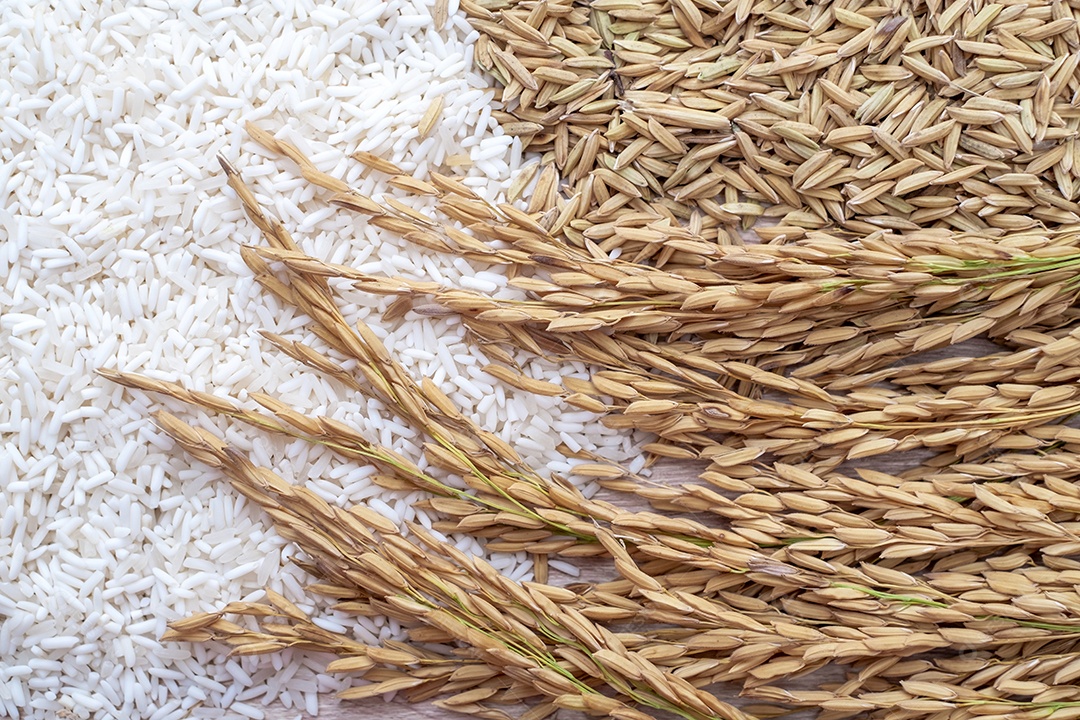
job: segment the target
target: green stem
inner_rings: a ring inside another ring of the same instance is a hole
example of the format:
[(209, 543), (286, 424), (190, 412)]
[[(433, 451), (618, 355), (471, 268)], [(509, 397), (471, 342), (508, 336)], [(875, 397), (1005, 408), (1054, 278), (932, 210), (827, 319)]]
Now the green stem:
[[(906, 605), (918, 605), (944, 609), (950, 607), (950, 603), (926, 599), (916, 596), (891, 593), (876, 590), (859, 585), (846, 583), (832, 583), (832, 587), (856, 590), (878, 599), (900, 602)], [(1080, 634), (1080, 625), (1062, 625), (1031, 620), (1025, 620), (994, 615), (977, 616), (975, 619), (981, 621), (997, 621), (1009, 623), (1020, 626), (1072, 634)], [(952, 598), (942, 593), (942, 597)], [(927, 588), (928, 593), (932, 590)]]

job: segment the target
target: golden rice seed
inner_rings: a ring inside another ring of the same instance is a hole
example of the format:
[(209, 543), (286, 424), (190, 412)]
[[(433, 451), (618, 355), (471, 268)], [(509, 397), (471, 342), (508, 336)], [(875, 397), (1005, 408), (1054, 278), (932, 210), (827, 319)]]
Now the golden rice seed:
[(402, 170), (392, 163), (370, 153), (363, 151), (358, 151), (352, 156), (366, 166), (374, 170), (395, 176), (405, 174)]
[[(424, 139), (428, 137), (434, 129), (441, 117), (444, 103), (444, 99), (441, 95), (432, 100), (429, 104), (418, 124), (419, 139)], [(444, 4), (447, 1), (443, 0)]]

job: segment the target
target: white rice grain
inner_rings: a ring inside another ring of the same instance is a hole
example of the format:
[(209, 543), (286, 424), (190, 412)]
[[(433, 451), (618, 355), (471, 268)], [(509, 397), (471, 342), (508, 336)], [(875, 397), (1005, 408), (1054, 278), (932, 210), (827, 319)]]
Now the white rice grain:
[[(341, 392), (267, 346), (256, 331), (263, 329), (311, 341), (303, 318), (262, 294), (239, 259), (239, 244), (260, 242), (212, 158), (224, 152), (310, 253), (377, 274), (395, 274), (514, 297), (500, 271), (429, 253), (331, 208), (286, 160), (271, 157), (245, 138), (244, 123), (251, 120), (300, 146), (323, 171), (344, 177), (364, 194), (391, 192), (384, 179), (348, 159), (357, 149), (377, 153), (422, 177), (456, 154), (473, 158), (463, 182), (488, 199), (499, 199), (522, 162), (520, 145), (493, 122), (490, 83), (472, 69), (474, 33), (452, 0), (446, 28), (433, 28), (433, 0), (205, 0), (199, 3), (13, 2), (0, 3), (0, 438), (0, 689), (0, 717), (45, 719), (66, 711), (82, 718), (263, 717), (259, 705), (281, 702), (314, 715), (320, 694), (343, 688), (343, 680), (318, 674), (325, 659), (288, 651), (274, 658), (227, 659), (218, 648), (158, 642), (166, 621), (239, 599), (258, 600), (265, 585), (301, 603), (308, 579), (286, 560), (294, 552), (272, 531), (265, 517), (215, 475), (182, 454), (146, 418), (161, 400), (127, 392), (91, 374), (102, 365), (185, 382), (194, 388), (244, 397), (254, 390), (274, 395), (303, 412), (330, 414), (407, 456), (419, 457), (421, 439), (376, 403)], [(347, 292), (342, 307), (349, 319), (366, 319), (410, 373), (431, 378), (484, 427), (515, 446), (537, 468), (567, 474), (572, 465), (554, 451), (557, 442), (620, 459), (628, 453), (630, 441), (553, 398), (531, 396), (496, 382), (479, 369), (488, 362), (453, 318), (379, 319), (385, 299)], [(421, 493), (384, 491), (370, 482), (372, 471), (330, 456), (324, 449), (271, 440), (166, 402), (165, 407), (182, 413), (337, 505), (365, 503), (393, 519), (432, 523), (414, 507)], [(401, 634), (397, 622), (335, 614), (322, 605), (314, 609), (324, 627), (348, 631), (365, 643)], [(415, 126), (435, 96), (444, 98), (443, 124), (421, 142)], [(527, 557), (493, 557), (496, 567), (519, 579), (532, 572)], [(557, 382), (560, 370), (532, 360), (525, 365), (534, 376)], [(483, 543), (467, 537), (457, 542), (464, 552), (485, 556)]]

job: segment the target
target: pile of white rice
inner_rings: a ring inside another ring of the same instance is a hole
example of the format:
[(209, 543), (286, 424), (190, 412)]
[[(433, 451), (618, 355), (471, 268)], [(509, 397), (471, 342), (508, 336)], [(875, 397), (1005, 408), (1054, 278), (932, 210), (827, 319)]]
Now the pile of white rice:
[[(408, 275), (505, 293), (500, 273), (422, 251), (327, 205), (285, 160), (269, 157), (245, 138), (243, 123), (253, 121), (300, 145), (320, 167), (373, 194), (384, 189), (347, 156), (359, 148), (387, 157), (421, 178), (429, 168), (450, 172), (448, 157), (469, 156), (466, 184), (494, 199), (522, 163), (520, 148), (491, 121), (489, 84), (471, 68), (474, 34), (452, 1), (448, 26), (436, 29), (428, 0), (140, 0), (0, 0), (0, 716), (19, 718), (259, 718), (273, 701), (314, 715), (319, 694), (343, 688), (349, 680), (317, 674), (326, 658), (293, 654), (228, 660), (219, 648), (157, 642), (167, 621), (238, 599), (259, 599), (265, 585), (301, 601), (306, 578), (288, 563), (289, 552), (263, 518), (214, 473), (183, 456), (146, 418), (161, 400), (127, 392), (92, 374), (98, 366), (136, 371), (243, 398), (247, 390), (271, 393), (305, 412), (333, 414), (412, 457), (419, 457), (414, 431), (396, 424), (377, 404), (356, 397), (285, 358), (256, 335), (259, 328), (302, 339), (304, 320), (263, 296), (238, 258), (239, 244), (260, 241), (216, 167), (215, 154), (225, 154), (313, 255), (378, 273)], [(554, 449), (560, 441), (620, 458), (629, 452), (627, 440), (558, 402), (514, 391), (479, 371), (486, 360), (466, 343), (456, 321), (413, 317), (387, 325), (378, 315), (384, 300), (349, 293), (346, 315), (369, 320), (413, 375), (433, 377), (479, 423), (511, 441), (539, 468), (565, 473), (570, 466)], [(219, 431), (254, 458), (339, 504), (366, 503), (390, 517), (428, 522), (411, 507), (420, 494), (391, 494), (368, 483), (369, 471), (302, 444), (287, 444), (165, 402), (163, 406)], [(394, 623), (336, 618), (325, 625), (371, 641), (397, 633)], [(446, 104), (434, 134), (421, 143), (415, 127), (431, 101), (440, 95)], [(530, 572), (524, 557), (500, 557), (495, 563), (516, 578)], [(555, 380), (558, 370), (532, 362), (534, 375)]]

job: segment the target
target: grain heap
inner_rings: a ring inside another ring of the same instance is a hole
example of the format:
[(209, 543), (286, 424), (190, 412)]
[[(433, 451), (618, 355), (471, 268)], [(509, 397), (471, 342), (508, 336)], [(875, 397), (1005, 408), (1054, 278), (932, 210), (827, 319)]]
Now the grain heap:
[[(268, 245), (243, 248), (244, 260), (268, 294), (306, 314), (323, 348), (268, 334), (270, 344), (314, 370), (380, 400), (424, 435), (427, 470), (328, 417), (308, 417), (267, 395), (252, 395), (261, 409), (134, 374), (105, 371), (108, 377), (285, 437), (305, 439), (377, 467), (379, 484), (429, 491), (428, 507), (446, 518), (433, 528), (396, 526), (366, 507), (338, 508), (252, 462), (215, 436), (164, 412), (156, 420), (192, 456), (219, 469), (304, 551), (314, 593), (335, 598), (347, 613), (396, 617), (409, 628), (410, 642), (371, 647), (324, 628), (279, 594), (172, 623), (172, 639), (226, 641), (243, 655), (296, 647), (336, 653), (331, 671), (359, 673), (372, 682), (341, 693), (354, 699), (394, 691), (479, 717), (500, 718), (524, 701), (530, 720), (567, 708), (629, 720), (657, 708), (689, 719), (770, 717), (794, 708), (818, 708), (820, 718), (1070, 718), (1080, 715), (1080, 522), (1080, 432), (1067, 424), (1080, 410), (1080, 333), (1075, 306), (1080, 251), (1074, 165), (1078, 48), (1075, 12), (1068, 3), (670, 2), (600, 0), (587, 6), (546, 0), (513, 4), (461, 4), (486, 39), (477, 55), (503, 87), (503, 126), (544, 155), (524, 209), (488, 202), (446, 174), (415, 179), (372, 155), (357, 158), (404, 194), (372, 198), (317, 170), (296, 147), (250, 125), (257, 142), (289, 158), (335, 204), (424, 247), (504, 267), (526, 300), (367, 273), (305, 254), (224, 159), (223, 171)], [(613, 490), (640, 495), (668, 514), (627, 511), (531, 470), (514, 450), (456, 409), (432, 382), (412, 380), (367, 326), (346, 323), (334, 299), (343, 280), (364, 291), (397, 296), (390, 313), (457, 314), (492, 358), (491, 375), (531, 392), (560, 396), (612, 426), (652, 432), (647, 453), (708, 461), (697, 484), (664, 487), (593, 456), (576, 470)], [(489, 549), (528, 552), (537, 558), (537, 582), (514, 582), (444, 541), (450, 531), (490, 538)], [(546, 584), (547, 557), (609, 558), (619, 579), (563, 589)], [(526, 377), (506, 348), (592, 364), (592, 378), (555, 385)], [(1000, 345), (993, 353), (928, 360), (918, 355), (979, 337)], [(911, 469), (896, 477), (863, 466), (869, 457), (916, 449)], [(846, 678), (796, 692), (788, 680), (838, 665)], [(735, 708), (705, 686), (732, 682), (753, 704)], [(777, 224), (753, 228), (763, 243), (742, 244), (741, 232), (761, 217)], [(436, 198), (436, 215), (411, 209), (409, 195)], [(225, 619), (228, 614), (259, 618), (259, 630)], [(510, 194), (525, 192), (533, 178), (525, 175)]]
[[(505, 85), (500, 99), (511, 109), (496, 115), (508, 130), (522, 135), (524, 148), (540, 152), (567, 184), (564, 216), (551, 229), (579, 243), (588, 238), (609, 252), (617, 247), (664, 265), (680, 249), (658, 241), (652, 224), (661, 218), (688, 222), (696, 236), (722, 244), (734, 238), (729, 225), (773, 218), (778, 226), (757, 233), (766, 240), (802, 238), (806, 231), (836, 226), (864, 235), (883, 228), (906, 231), (935, 226), (966, 230), (1014, 230), (1077, 222), (1076, 185), (1080, 164), (1075, 143), (1078, 34), (1071, 4), (1062, 2), (783, 2), (751, 0), (645, 3), (634, 0), (600, 0), (585, 7), (566, 1), (476, 4), (467, 0), (461, 4), (487, 39), (479, 44), (476, 60)], [(548, 209), (558, 202), (553, 184), (547, 182), (532, 198), (532, 209)]]

